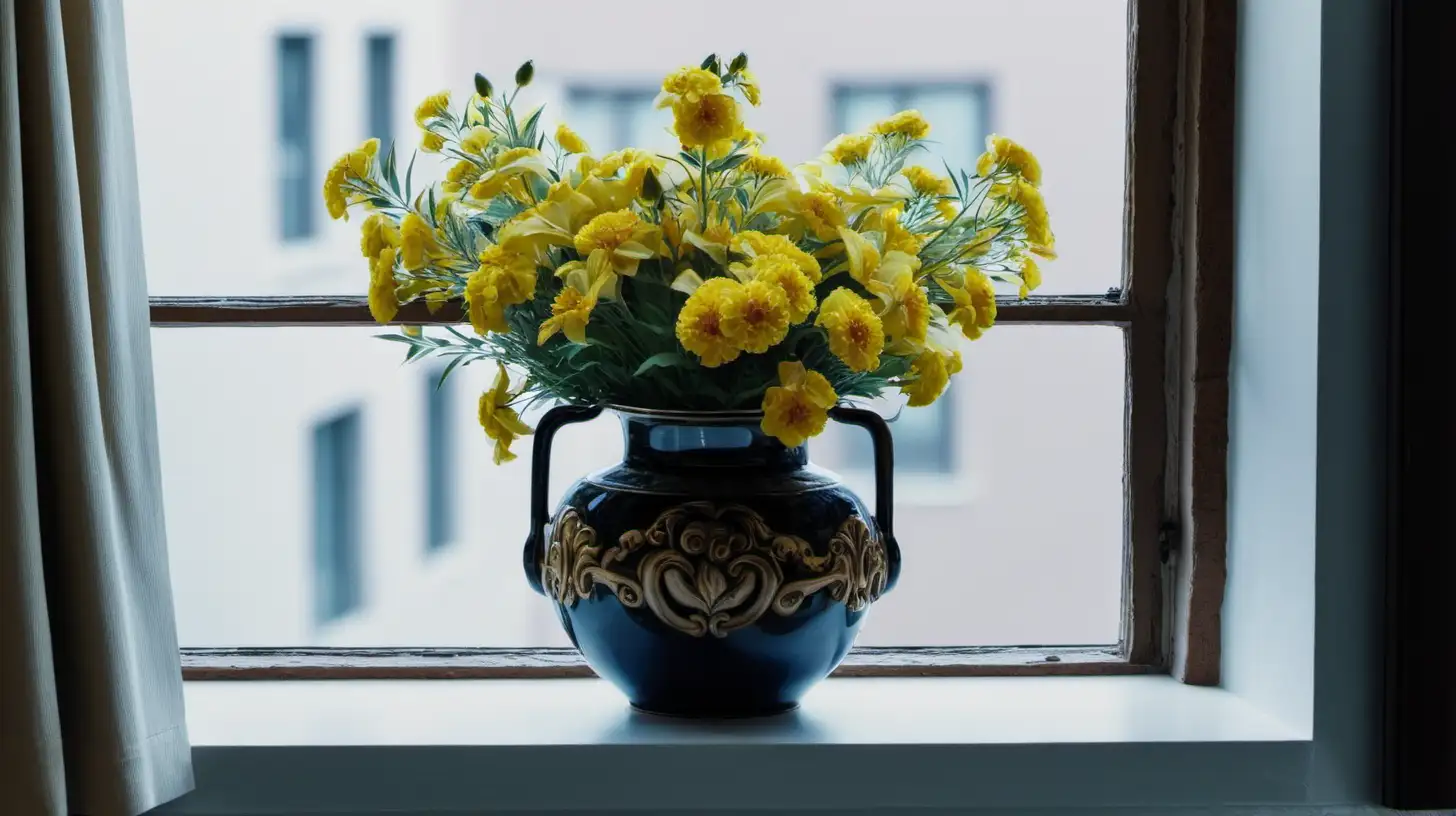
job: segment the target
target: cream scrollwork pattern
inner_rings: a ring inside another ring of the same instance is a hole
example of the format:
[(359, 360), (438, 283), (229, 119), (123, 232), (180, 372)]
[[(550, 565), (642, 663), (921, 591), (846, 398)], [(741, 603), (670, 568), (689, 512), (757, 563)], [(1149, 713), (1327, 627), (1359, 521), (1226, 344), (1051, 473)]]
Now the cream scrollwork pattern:
[(809, 597), (822, 590), (854, 612), (863, 609), (884, 592), (889, 567), (883, 543), (863, 519), (851, 515), (830, 539), (824, 556), (801, 537), (774, 532), (757, 512), (743, 505), (689, 502), (664, 510), (646, 529), (626, 531), (614, 546), (603, 548), (576, 508), (565, 508), (555, 522), (543, 566), (543, 587), (560, 603), (569, 608), (600, 585), (614, 593), (623, 605), (634, 608), (645, 605), (660, 622), (687, 635), (725, 637), (732, 631), (754, 624), (770, 609), (782, 616), (794, 615)]

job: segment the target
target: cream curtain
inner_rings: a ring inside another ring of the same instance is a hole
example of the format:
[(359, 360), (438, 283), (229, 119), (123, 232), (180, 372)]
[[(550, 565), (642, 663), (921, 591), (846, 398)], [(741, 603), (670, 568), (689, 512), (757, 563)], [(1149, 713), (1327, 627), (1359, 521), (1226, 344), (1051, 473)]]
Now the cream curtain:
[(191, 790), (192, 779), (163, 522), (145, 280), (120, 0), (0, 0), (0, 814), (138, 814)]

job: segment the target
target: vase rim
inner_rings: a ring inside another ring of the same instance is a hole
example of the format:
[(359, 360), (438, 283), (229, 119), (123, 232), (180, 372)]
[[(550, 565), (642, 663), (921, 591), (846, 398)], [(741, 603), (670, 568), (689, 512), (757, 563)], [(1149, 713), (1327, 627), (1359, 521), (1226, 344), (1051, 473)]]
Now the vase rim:
[(695, 410), (653, 409), (615, 404), (609, 404), (605, 407), (614, 412), (623, 415), (686, 421), (720, 423), (734, 423), (748, 421), (758, 422), (765, 416), (761, 410), (744, 409), (730, 410)]

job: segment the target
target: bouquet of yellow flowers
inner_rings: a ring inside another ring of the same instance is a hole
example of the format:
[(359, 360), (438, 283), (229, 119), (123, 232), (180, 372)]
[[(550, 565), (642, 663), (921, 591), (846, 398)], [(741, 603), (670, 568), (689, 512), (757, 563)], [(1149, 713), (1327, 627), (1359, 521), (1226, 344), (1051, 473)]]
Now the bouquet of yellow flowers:
[[(531, 430), (519, 416), (532, 399), (677, 410), (761, 409), (763, 430), (792, 447), (823, 431), (828, 409), (843, 399), (870, 398), (897, 387), (914, 407), (932, 403), (962, 366), (953, 331), (975, 340), (995, 323), (995, 281), (1014, 286), (1023, 297), (1041, 282), (1035, 257), (1055, 258), (1037, 159), (1010, 139), (992, 135), (973, 175), (947, 167), (945, 175), (913, 163), (931, 129), (917, 110), (897, 113), (864, 132), (836, 137), (818, 159), (789, 170), (742, 121), (738, 98), (757, 106), (761, 92), (742, 53), (724, 67), (716, 56), (665, 77), (658, 105), (671, 108), (680, 153), (668, 156), (630, 148), (598, 156), (564, 123), (550, 137), (541, 132), (541, 107), (522, 115), (513, 103), (534, 74), (530, 61), (517, 70), (513, 92), (495, 96), (490, 81), (477, 73), (474, 93), (457, 114), (444, 92), (426, 98), (415, 112), (424, 150), (453, 161), (442, 183), (415, 191), (412, 158), (401, 185), (393, 149), (381, 160), (376, 139), (341, 157), (327, 173), (323, 195), (334, 219), (356, 205), (368, 210), (360, 246), (370, 268), (369, 307), (380, 324), (394, 321), (400, 304), (423, 298), (430, 310), (463, 299), (473, 334), (445, 325), (438, 335), (413, 326), (386, 338), (408, 344), (408, 360), (434, 355), (452, 358), (446, 370), (483, 359), (498, 362), (497, 379), (480, 400), (480, 419), (500, 461), (512, 460), (511, 442)], [(506, 365), (527, 375), (513, 387)]]

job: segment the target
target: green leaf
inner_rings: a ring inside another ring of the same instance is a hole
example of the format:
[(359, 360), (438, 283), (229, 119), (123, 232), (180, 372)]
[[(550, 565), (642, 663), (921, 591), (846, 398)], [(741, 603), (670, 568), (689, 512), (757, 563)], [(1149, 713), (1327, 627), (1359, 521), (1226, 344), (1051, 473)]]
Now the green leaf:
[(735, 189), (734, 195), (740, 207), (744, 213), (748, 213), (750, 201), (749, 194), (746, 188), (740, 187)]
[(436, 384), (435, 388), (436, 392), (442, 388), (449, 374), (458, 366), (462, 364), (468, 364), (471, 358), (464, 354), (460, 354), (444, 368)]
[(407, 201), (411, 200), (412, 184), (412, 173), (415, 161), (418, 155), (418, 151), (412, 151), (411, 159), (407, 167), (405, 186), (404, 199)]
[(392, 142), (384, 163), (384, 171), (386, 178), (391, 190), (398, 196), (400, 195), (400, 188), (396, 171), (396, 162), (395, 147), (393, 142)]
[(544, 109), (544, 105), (536, 108), (528, 117), (521, 128), (521, 142), (528, 146), (534, 146), (533, 144), (536, 140), (536, 130), (539, 120)]
[(681, 151), (680, 156), (685, 162), (693, 167), (701, 167), (701, 163), (698, 157), (695, 155), (686, 151)]
[(657, 367), (680, 368), (686, 368), (690, 366), (690, 361), (679, 352), (675, 351), (657, 353), (643, 361), (634, 372), (633, 376), (640, 376)]
[(709, 172), (720, 172), (730, 170), (742, 164), (748, 157), (748, 153), (735, 153), (727, 156), (712, 163), (709, 168)]

